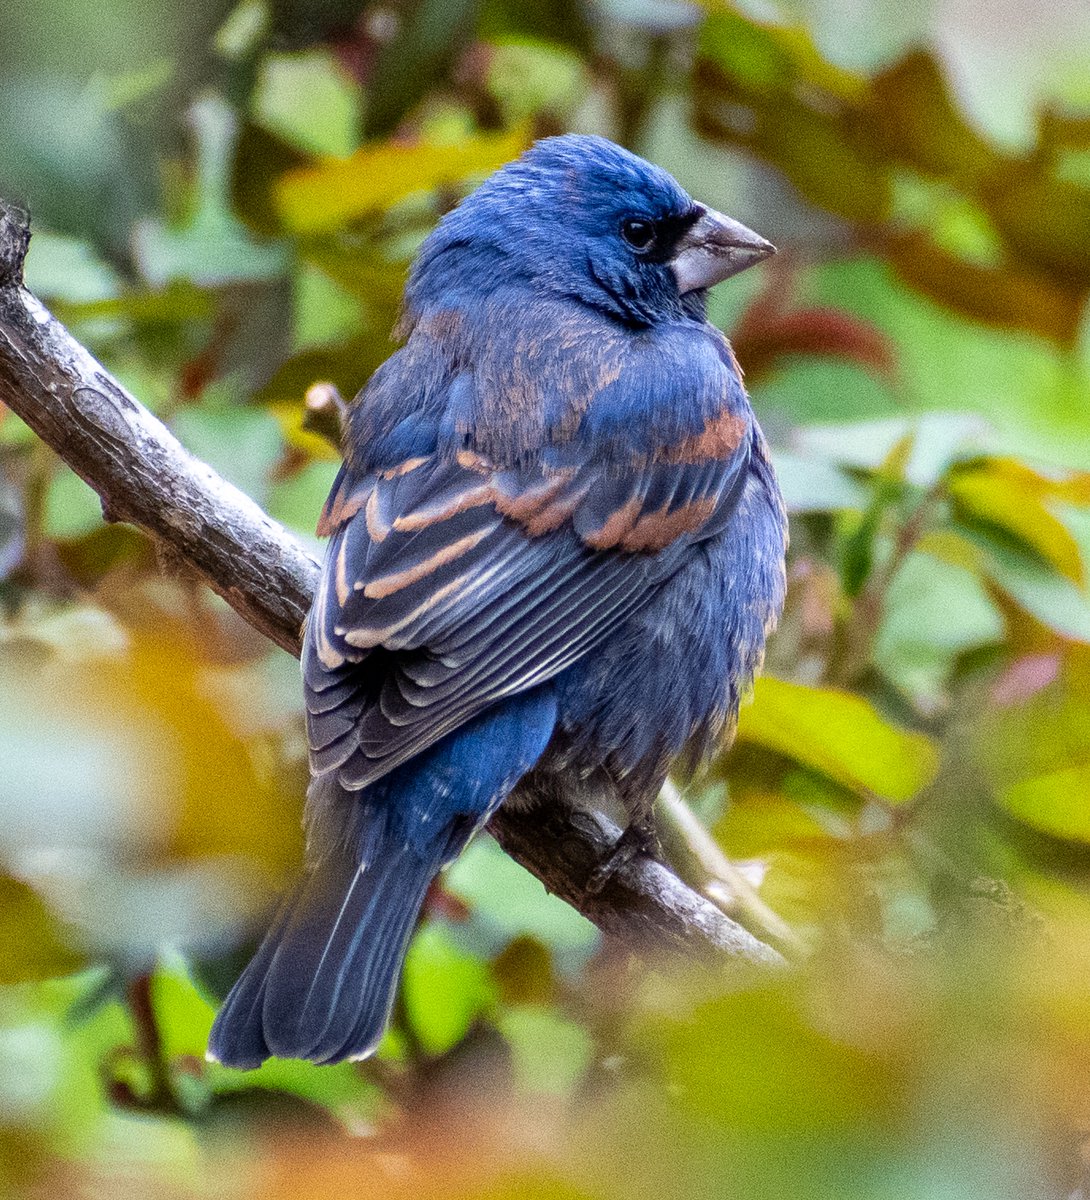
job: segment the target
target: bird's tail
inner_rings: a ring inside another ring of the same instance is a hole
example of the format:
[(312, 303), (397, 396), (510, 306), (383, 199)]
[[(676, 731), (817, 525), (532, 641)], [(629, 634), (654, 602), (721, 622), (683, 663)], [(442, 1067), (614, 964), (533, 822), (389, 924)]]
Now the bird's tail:
[(375, 1050), (386, 1027), (408, 943), (427, 890), (441, 866), (463, 845), (470, 831), (449, 827), (422, 847), (388, 837), (382, 815), (371, 812), (360, 837), (329, 839), (293, 895), (286, 901), (256, 955), (228, 995), (212, 1029), (208, 1056), (228, 1066), (252, 1068), (271, 1055), (308, 1059), (320, 1064), (364, 1057)]

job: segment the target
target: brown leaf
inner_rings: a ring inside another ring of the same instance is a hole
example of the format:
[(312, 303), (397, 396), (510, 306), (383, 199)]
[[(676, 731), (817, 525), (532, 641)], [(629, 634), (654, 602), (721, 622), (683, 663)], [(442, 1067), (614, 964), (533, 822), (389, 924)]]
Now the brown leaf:
[(847, 361), (890, 380), (896, 375), (896, 359), (893, 345), (885, 334), (869, 322), (842, 311), (824, 307), (801, 308), (788, 312), (775, 312), (755, 306), (748, 310), (732, 334), (732, 343), (750, 381), (775, 369), (786, 358), (804, 354)]
[(939, 248), (925, 233), (913, 232), (883, 236), (879, 246), (905, 281), (933, 299), (975, 319), (994, 326), (1027, 330), (1065, 345), (1071, 345), (1077, 336), (1085, 294), (1064, 287), (1044, 274), (1008, 264), (997, 270), (968, 262)]

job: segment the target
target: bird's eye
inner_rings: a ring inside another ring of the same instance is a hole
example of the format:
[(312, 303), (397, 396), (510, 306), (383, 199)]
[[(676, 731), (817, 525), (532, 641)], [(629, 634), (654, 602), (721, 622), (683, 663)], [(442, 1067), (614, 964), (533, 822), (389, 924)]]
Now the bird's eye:
[(626, 242), (636, 250), (647, 250), (654, 244), (656, 233), (654, 225), (651, 221), (640, 218), (628, 218), (622, 223), (621, 232)]

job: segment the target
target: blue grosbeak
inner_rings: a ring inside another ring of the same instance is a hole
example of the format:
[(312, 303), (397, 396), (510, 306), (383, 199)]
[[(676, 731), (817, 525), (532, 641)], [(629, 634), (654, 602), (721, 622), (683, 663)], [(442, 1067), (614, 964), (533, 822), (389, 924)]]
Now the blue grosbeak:
[(730, 345), (705, 317), (705, 289), (767, 256), (774, 248), (744, 226), (696, 203), (663, 171), (600, 137), (567, 136), (541, 141), (448, 214), (423, 245), (406, 287), (401, 348), (377, 370), (349, 415), (344, 460), (318, 529), (331, 539), (305, 637), (303, 668), (313, 780), (308, 794), (308, 871), (222, 1007), (211, 1035), (210, 1054), (226, 1064), (248, 1068), (272, 1054), (329, 1063), (372, 1053), (386, 1026), (406, 948), (428, 886), (526, 775), (551, 776), (558, 796), (592, 775), (607, 782), (632, 822), (610, 865), (652, 839), (652, 806), (671, 762), (683, 749), (700, 758), (731, 725), (782, 603), (786, 528), (781, 498)]

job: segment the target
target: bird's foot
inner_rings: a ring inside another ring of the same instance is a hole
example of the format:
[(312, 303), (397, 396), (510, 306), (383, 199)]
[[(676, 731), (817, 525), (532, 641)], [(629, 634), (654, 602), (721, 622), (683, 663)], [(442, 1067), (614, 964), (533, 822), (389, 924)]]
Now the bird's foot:
[(661, 849), (653, 823), (649, 821), (629, 824), (606, 857), (593, 869), (586, 886), (587, 893), (594, 895), (600, 893), (616, 872), (627, 864), (639, 853), (654, 858), (660, 857)]

